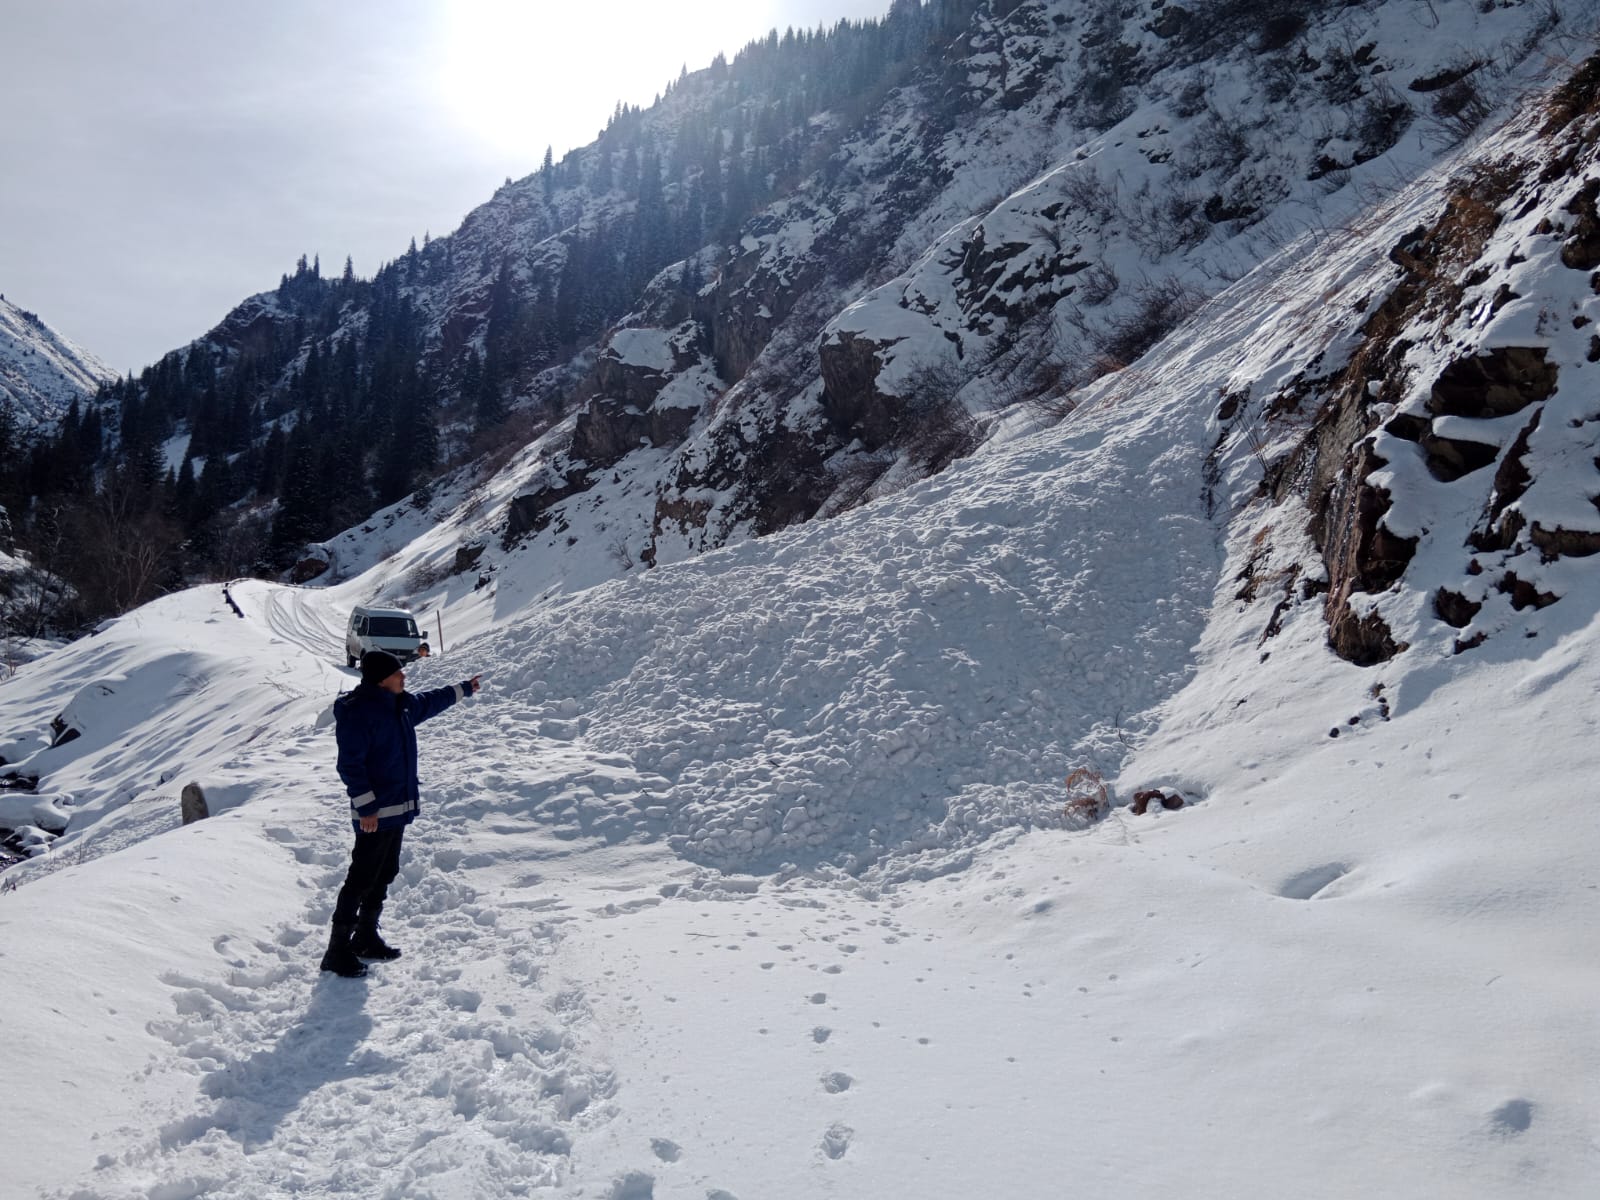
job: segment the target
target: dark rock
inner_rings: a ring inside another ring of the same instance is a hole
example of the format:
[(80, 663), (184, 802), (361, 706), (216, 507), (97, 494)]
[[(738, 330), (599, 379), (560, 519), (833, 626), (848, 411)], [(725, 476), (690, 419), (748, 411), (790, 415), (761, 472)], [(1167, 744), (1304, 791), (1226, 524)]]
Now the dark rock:
[[(1258, 53), (1268, 53), (1282, 49), (1290, 44), (1306, 27), (1305, 15), (1291, 12), (1267, 17), (1263, 22), (1257, 35), (1253, 49)], [(1369, 53), (1373, 47), (1366, 47)]]
[(1560, 527), (1547, 529), (1535, 521), (1528, 531), (1529, 540), (1540, 549), (1546, 562), (1561, 557), (1588, 557), (1600, 552), (1600, 532), (1585, 530), (1571, 530)]
[(1148, 27), (1151, 32), (1163, 39), (1170, 39), (1182, 36), (1188, 29), (1192, 20), (1192, 13), (1181, 7), (1173, 5), (1164, 8), (1156, 18)]
[(1459, 593), (1441, 587), (1434, 597), (1434, 613), (1444, 622), (1455, 628), (1464, 628), (1470, 624), (1482, 607), (1481, 602), (1472, 601)]
[(209, 817), (210, 813), (203, 791), (198, 783), (190, 782), (183, 787), (180, 798), (182, 824), (187, 825)]
[(1135, 792), (1129, 811), (1136, 815), (1144, 815), (1152, 803), (1159, 804), (1161, 808), (1172, 811), (1185, 807), (1185, 799), (1178, 793), (1157, 788)]
[(1522, 579), (1513, 572), (1508, 572), (1497, 585), (1499, 591), (1510, 596), (1513, 608), (1519, 611), (1531, 607), (1537, 609), (1541, 609), (1555, 603), (1560, 598), (1556, 594), (1538, 591), (1537, 587), (1529, 581)]
[(1443, 482), (1452, 482), (1493, 463), (1499, 454), (1499, 447), (1465, 439), (1440, 437), (1432, 432), (1431, 428), (1420, 440), (1427, 468), (1434, 478)]
[(823, 410), (836, 430), (842, 435), (858, 437), (868, 450), (877, 449), (891, 441), (901, 422), (902, 400), (878, 391), (877, 378), (884, 365), (884, 352), (903, 339), (875, 340), (853, 331), (840, 329), (823, 339), (819, 351), (824, 390), (821, 402)]
[(1344, 473), (1334, 478), (1316, 521), (1330, 583), (1324, 610), (1329, 626), (1329, 643), (1336, 653), (1359, 665), (1371, 665), (1392, 658), (1401, 648), (1376, 613), (1357, 620), (1348, 603), (1354, 592), (1382, 592), (1399, 580), (1415, 553), (1419, 539), (1398, 537), (1381, 524), (1392, 502), (1388, 492), (1367, 482), (1372, 473), (1386, 463), (1367, 440), (1359, 444)]
[(1384, 425), (1385, 431), (1398, 438), (1419, 444), (1425, 435), (1431, 430), (1431, 422), (1425, 417), (1413, 414), (1397, 413)]
[(473, 569), (481, 557), (486, 547), (485, 542), (475, 541), (457, 547), (450, 574), (463, 574)]
[(1535, 410), (1528, 424), (1521, 430), (1502, 460), (1495, 476), (1491, 501), (1484, 518), (1468, 538), (1469, 544), (1481, 551), (1503, 550), (1512, 547), (1523, 528), (1524, 521), (1520, 513), (1506, 511), (1525, 494), (1533, 479), (1526, 463), (1531, 437), (1539, 427), (1544, 409)]
[(571, 470), (564, 476), (551, 476), (541, 487), (513, 498), (509, 503), (504, 543), (508, 547), (526, 534), (541, 531), (550, 524), (550, 510), (562, 501), (586, 489), (589, 483), (589, 476), (581, 470)]
[(1427, 403), (1428, 411), (1435, 415), (1452, 415), (1476, 418), (1493, 418), (1513, 414), (1549, 397), (1556, 388), (1558, 372), (1556, 364), (1547, 362), (1545, 348), (1508, 347), (1457, 360), (1446, 368), (1434, 385)]
[(1600, 180), (1589, 180), (1568, 206), (1568, 211), (1578, 216), (1575, 228), (1562, 247), (1561, 258), (1564, 265), (1575, 270), (1591, 271), (1600, 266)]
[(1408, 84), (1408, 89), (1415, 92), (1424, 93), (1439, 91), (1459, 82), (1487, 65), (1489, 60), (1474, 59), (1467, 62), (1442, 69), (1430, 75), (1419, 77)]
[(1330, 619), (1330, 645), (1341, 657), (1358, 666), (1372, 666), (1392, 659), (1407, 648), (1407, 644), (1395, 642), (1388, 625), (1374, 612), (1359, 621), (1346, 605)]
[[(1333, 553), (1334, 580), (1332, 596), (1353, 591), (1372, 593), (1384, 591), (1400, 579), (1415, 553), (1418, 542), (1417, 537), (1400, 537), (1384, 527), (1382, 519), (1392, 505), (1392, 498), (1386, 490), (1366, 482), (1371, 474), (1386, 463), (1368, 444), (1363, 444), (1356, 457), (1342, 506), (1346, 518), (1329, 546)], [(1339, 579), (1349, 584), (1348, 589), (1340, 589)]]
[(642, 408), (630, 402), (605, 396), (597, 396), (591, 400), (579, 414), (574, 425), (571, 454), (596, 469), (612, 466), (643, 444), (659, 448), (678, 445), (694, 422), (698, 409), (684, 407)]

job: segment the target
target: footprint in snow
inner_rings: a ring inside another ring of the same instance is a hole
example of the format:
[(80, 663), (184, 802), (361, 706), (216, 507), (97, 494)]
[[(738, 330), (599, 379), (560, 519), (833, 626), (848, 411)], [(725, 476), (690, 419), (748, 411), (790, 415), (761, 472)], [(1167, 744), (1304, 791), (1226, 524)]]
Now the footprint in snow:
[(1531, 1126), (1533, 1120), (1534, 1106), (1529, 1100), (1519, 1098), (1507, 1101), (1490, 1115), (1493, 1128), (1495, 1132), (1504, 1136), (1513, 1136), (1526, 1132)]
[(657, 1158), (664, 1162), (676, 1162), (682, 1157), (682, 1148), (672, 1140), (664, 1138), (652, 1138), (651, 1147)]
[(1278, 888), (1278, 895), (1288, 899), (1309, 900), (1324, 892), (1336, 882), (1350, 873), (1352, 868), (1343, 862), (1332, 862), (1303, 870), (1285, 880)]
[(633, 1171), (615, 1181), (607, 1196), (607, 1200), (653, 1200), (655, 1178), (647, 1172)]
[(841, 1123), (835, 1123), (823, 1134), (822, 1149), (828, 1158), (837, 1160), (843, 1157), (849, 1148), (855, 1131), (850, 1127)]
[(835, 1071), (822, 1075), (822, 1083), (825, 1091), (830, 1094), (838, 1094), (849, 1090), (855, 1080), (845, 1072)]

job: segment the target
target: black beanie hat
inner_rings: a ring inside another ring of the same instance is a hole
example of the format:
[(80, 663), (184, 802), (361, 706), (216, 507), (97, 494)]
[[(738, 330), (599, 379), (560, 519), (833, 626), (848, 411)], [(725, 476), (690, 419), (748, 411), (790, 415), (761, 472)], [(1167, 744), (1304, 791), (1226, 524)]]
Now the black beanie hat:
[(363, 683), (377, 685), (396, 672), (402, 670), (403, 665), (395, 655), (381, 650), (371, 650), (362, 655), (360, 662), (360, 671)]

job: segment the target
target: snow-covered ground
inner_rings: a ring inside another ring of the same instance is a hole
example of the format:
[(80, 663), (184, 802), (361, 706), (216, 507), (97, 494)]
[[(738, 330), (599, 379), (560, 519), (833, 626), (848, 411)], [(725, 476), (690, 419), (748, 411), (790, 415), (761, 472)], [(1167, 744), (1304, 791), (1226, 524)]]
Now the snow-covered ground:
[[(1592, 557), (1562, 560), (1559, 603), (1520, 610), (1469, 654), (1438, 633), (1365, 670), (1333, 656), (1319, 604), (1292, 605), (1268, 638), (1276, 597), (1241, 592), (1241, 571), (1311, 565), (1297, 507), (1259, 500), (1256, 454), (1219, 436), (1218, 399), (1245, 386), (1258, 404), (1315, 360), (1347, 357), (1363, 313), (1324, 297), (1383, 294), (1390, 248), (1439, 204), (1429, 184), (1393, 197), (1332, 254), (1300, 247), (1244, 278), (1142, 362), (1095, 385), (1055, 429), (1011, 429), (944, 474), (848, 515), (614, 580), (580, 550), (486, 548), (480, 568), (447, 578), (437, 569), (508, 500), (523, 462), (491, 481), (442, 484), (429, 511), (398, 507), (336, 543), (335, 586), (296, 590), (257, 582), (200, 589), (163, 599), (0, 682), (0, 730), (15, 741), (73, 703), (88, 727), (78, 741), (33, 753), (41, 803), (74, 819), (50, 851), (0, 877), (0, 1016), (7, 1035), (0, 1194), (94, 1200), (335, 1196), (430, 1200), (540, 1194), (626, 1200), (808, 1200), (815, 1196), (1590, 1197), (1600, 1176), (1600, 826), (1593, 813), (1600, 611)], [(350, 605), (402, 598), (445, 632), (444, 653), (409, 672), (415, 690), (483, 673), (485, 691), (421, 729), (425, 796), (384, 926), (406, 955), (354, 982), (315, 969), (351, 836), (333, 761), (330, 701), (351, 683), (339, 637)], [(1067, 775), (1083, 767), (1103, 774), (1118, 805), (1099, 822), (1069, 812)], [(178, 790), (203, 785), (214, 816), (179, 828)], [(1185, 807), (1131, 812), (1135, 790), (1180, 790)]]
[[(497, 587), (452, 595), (446, 653), (412, 671), (413, 689), (484, 672), (486, 691), (421, 730), (426, 796), (385, 926), (406, 955), (357, 982), (318, 975), (316, 961), (351, 836), (333, 767), (328, 702), (353, 679), (339, 664), (342, 615), (402, 566), (403, 555), (328, 591), (236, 585), (237, 618), (214, 587), (167, 598), (23, 669), (0, 689), (4, 726), (40, 728), (78, 688), (117, 676), (136, 700), (115, 728), (61, 748), (42, 788), (102, 814), (20, 869), (0, 905), (0, 1003), (7, 1034), (6, 1193), (80, 1198), (331, 1195), (433, 1198), (549, 1194), (616, 1198), (1041, 1195), (1581, 1197), (1600, 1175), (1599, 837), (1590, 804), (1600, 629), (1593, 601), (1570, 594), (1493, 654), (1381, 670), (1398, 703), (1384, 720), (1366, 672), (1334, 659), (1314, 611), (1295, 614), (1263, 663), (1253, 649), (1262, 612), (1232, 600), (1238, 547), (1205, 512), (1201, 468), (1213, 433), (1196, 398), (1258, 348), (1231, 338), (1225, 310), (1154, 364), (1137, 406), (1109, 385), (1068, 424), (1006, 443), (900, 496), (836, 520), (550, 601), (502, 610), (517, 564), (503, 563)], [(1111, 773), (1118, 798), (1152, 782), (1182, 789), (1190, 805), (1086, 825), (1064, 818), (1066, 769), (1086, 763)], [(216, 816), (178, 829), (177, 790), (191, 778), (205, 785)]]

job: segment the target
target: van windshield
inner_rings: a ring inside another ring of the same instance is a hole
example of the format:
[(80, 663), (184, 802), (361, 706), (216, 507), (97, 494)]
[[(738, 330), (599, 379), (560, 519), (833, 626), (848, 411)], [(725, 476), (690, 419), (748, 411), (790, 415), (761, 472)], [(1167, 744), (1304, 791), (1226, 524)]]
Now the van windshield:
[(413, 619), (406, 617), (374, 616), (369, 619), (368, 636), (396, 638), (418, 638), (417, 627)]

